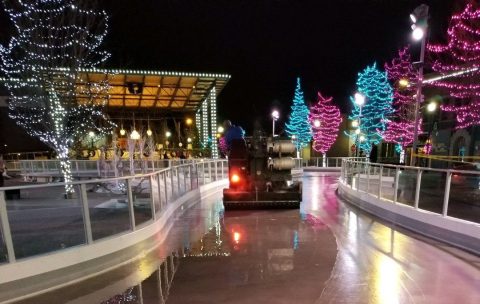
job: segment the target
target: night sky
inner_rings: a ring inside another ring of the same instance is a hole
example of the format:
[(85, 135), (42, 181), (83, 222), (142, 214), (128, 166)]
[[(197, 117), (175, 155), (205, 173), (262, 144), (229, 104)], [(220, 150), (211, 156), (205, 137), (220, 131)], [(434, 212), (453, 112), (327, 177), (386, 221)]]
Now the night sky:
[[(396, 54), (397, 49), (411, 42), (409, 14), (421, 3), (429, 4), (431, 13), (431, 41), (444, 40), (449, 18), (453, 10), (463, 6), (463, 0), (435, 0), (429, 1), (399, 0), (170, 0), (100, 0), (100, 6), (106, 9), (111, 16), (108, 40), (105, 46), (113, 55), (107, 67), (139, 69), (229, 73), (233, 76), (219, 98), (219, 120), (228, 119), (250, 130), (253, 118), (262, 117), (266, 123), (272, 108), (277, 107), (282, 113), (282, 123), (286, 118), (293, 97), (296, 77), (301, 77), (307, 103), (315, 102), (317, 89), (327, 96), (332, 96), (345, 114), (350, 110), (348, 96), (354, 92), (356, 76), (359, 71), (375, 61), (382, 66)], [(414, 48), (414, 58), (418, 58), (418, 49)], [(4, 30), (0, 38), (4, 39), (7, 34)]]

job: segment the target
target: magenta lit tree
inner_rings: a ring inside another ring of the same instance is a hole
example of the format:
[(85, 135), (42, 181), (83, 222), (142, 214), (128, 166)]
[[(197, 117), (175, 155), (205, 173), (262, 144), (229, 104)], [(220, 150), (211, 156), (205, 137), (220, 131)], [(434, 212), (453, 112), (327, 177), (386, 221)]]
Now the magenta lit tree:
[(324, 98), (319, 91), (318, 96), (318, 103), (312, 106), (308, 118), (311, 126), (313, 137), (313, 149), (318, 152), (321, 152), (325, 161), (326, 152), (331, 148), (337, 137), (339, 129), (339, 126), (342, 120), (339, 108), (332, 103), (332, 97)]
[(456, 129), (466, 128), (472, 125), (480, 125), (480, 84), (477, 79), (480, 75), (480, 9), (475, 5), (468, 3), (463, 11), (452, 16), (447, 33), (447, 44), (443, 45), (427, 45), (433, 60), (432, 68), (441, 75), (436, 80), (431, 82), (431, 85), (448, 90), (449, 96), (464, 100), (463, 105), (442, 105), (442, 110), (456, 113), (457, 117)]
[[(385, 68), (389, 81), (394, 85), (393, 100), (394, 113), (386, 121), (386, 129), (382, 134), (385, 141), (396, 144), (396, 149), (402, 157), (404, 154), (405, 148), (413, 142), (415, 127), (415, 103), (416, 85), (418, 76), (412, 64), (409, 48), (409, 45), (398, 51), (398, 57), (394, 58), (390, 63), (385, 63)], [(417, 127), (421, 128), (421, 121)]]

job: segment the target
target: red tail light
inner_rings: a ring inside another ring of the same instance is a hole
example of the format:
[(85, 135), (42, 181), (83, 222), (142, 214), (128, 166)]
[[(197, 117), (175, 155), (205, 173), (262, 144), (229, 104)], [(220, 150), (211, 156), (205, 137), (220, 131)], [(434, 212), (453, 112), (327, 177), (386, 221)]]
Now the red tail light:
[(233, 183), (239, 183), (240, 181), (241, 180), (239, 175), (235, 173), (230, 176), (230, 181)]

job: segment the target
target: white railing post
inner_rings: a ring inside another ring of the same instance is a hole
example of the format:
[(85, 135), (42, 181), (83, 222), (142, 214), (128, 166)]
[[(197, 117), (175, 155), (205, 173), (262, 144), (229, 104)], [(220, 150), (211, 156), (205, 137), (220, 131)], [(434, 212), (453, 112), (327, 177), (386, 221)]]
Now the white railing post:
[(168, 188), (166, 178), (167, 180), (167, 171), (163, 171), (164, 190), (165, 194), (165, 205), (168, 205)]
[(447, 173), (445, 187), (444, 198), (442, 212), (442, 216), (446, 217), (448, 214), (449, 197), (450, 195), (451, 182), (452, 172), (449, 170), (447, 170)]
[(398, 197), (398, 191), (399, 181), (400, 173), (400, 169), (397, 167), (395, 171), (394, 191), (394, 197), (393, 202), (394, 204), (397, 203)]
[(217, 169), (218, 171), (217, 161), (214, 161), (215, 178), (215, 181), (219, 180), (218, 179), (218, 173)]
[(92, 244), (93, 242), (93, 236), (92, 231), (91, 220), (89, 210), (88, 198), (87, 194), (86, 185), (81, 183), (80, 188), (80, 194), (82, 206), (82, 212), (84, 223), (85, 231), (86, 243), (88, 244)]
[(16, 260), (13, 243), (7, 211), (5, 195), (5, 191), (0, 191), (0, 222), (3, 233), (4, 242), (7, 250), (8, 260), (9, 263), (12, 263), (16, 261)]
[(134, 207), (133, 202), (133, 195), (131, 185), (131, 179), (127, 179), (127, 186), (128, 202), (129, 218), (130, 220), (131, 230), (134, 231), (136, 230), (135, 223)]
[(161, 173), (158, 173), (156, 174), (157, 178), (157, 184), (158, 188), (159, 202), (160, 210), (164, 209), (163, 208), (161, 192)]
[(170, 166), (169, 171), (170, 175), (171, 187), (170, 186), (171, 190), (171, 196), (172, 202), (175, 198), (174, 191), (174, 170), (172, 166)]
[(208, 163), (209, 173), (209, 181), (212, 182), (212, 173), (211, 170), (212, 172), (211, 166), (212, 168), (211, 163), (211, 162)]
[(417, 209), (418, 209), (419, 203), (419, 199), (421, 184), (421, 180), (423, 171), (421, 169), (417, 169), (417, 178), (415, 192), (414, 208)]
[(205, 175), (205, 162), (202, 162), (202, 171), (203, 181), (203, 185), (205, 185), (205, 180), (206, 182)]
[(225, 178), (224, 169), (224, 163), (225, 162), (221, 161), (221, 178), (224, 179)]
[(366, 192), (369, 193), (370, 187), (370, 170), (371, 168), (370, 163), (367, 163), (366, 168), (367, 166), (367, 179)]
[(381, 199), (382, 193), (382, 181), (383, 169), (383, 165), (380, 165), (379, 174), (379, 183), (378, 194), (378, 198)]
[(152, 174), (149, 178), (150, 182), (150, 193), (151, 193), (150, 197), (151, 209), (152, 214), (152, 218), (155, 222), (156, 218), (156, 214), (155, 205), (154, 200), (155, 202), (154, 195), (154, 177)]
[(180, 178), (180, 172), (179, 172), (181, 167), (176, 167), (177, 184), (177, 198), (181, 196), (181, 187), (180, 183), (181, 185)]

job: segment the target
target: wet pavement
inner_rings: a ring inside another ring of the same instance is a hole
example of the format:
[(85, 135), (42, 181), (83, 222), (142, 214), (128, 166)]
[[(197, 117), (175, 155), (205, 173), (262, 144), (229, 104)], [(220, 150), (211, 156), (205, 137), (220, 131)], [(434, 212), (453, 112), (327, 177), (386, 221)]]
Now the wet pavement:
[(304, 178), (303, 201), (300, 210), (223, 211), (220, 196), (213, 197), (177, 216), (167, 241), (139, 261), (75, 285), (31, 299), (22, 303), (229, 303), (480, 303), (480, 258), (382, 222), (341, 201), (336, 195), (337, 177), (313, 175)]

